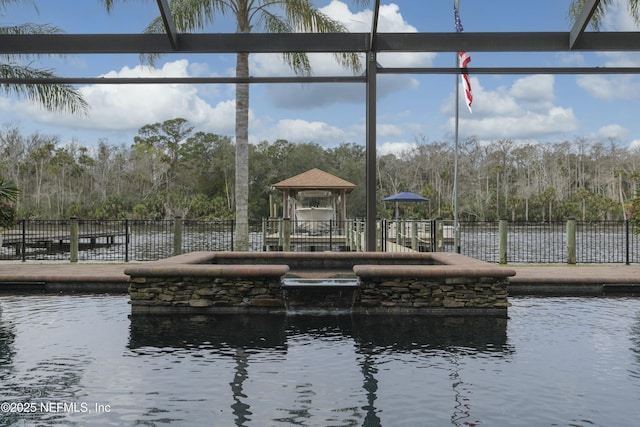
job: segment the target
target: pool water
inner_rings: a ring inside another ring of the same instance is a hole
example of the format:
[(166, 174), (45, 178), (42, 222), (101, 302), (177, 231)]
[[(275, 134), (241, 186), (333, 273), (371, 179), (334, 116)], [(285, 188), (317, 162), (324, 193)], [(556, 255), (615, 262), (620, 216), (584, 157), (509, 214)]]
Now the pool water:
[(0, 425), (63, 425), (322, 426), (636, 426), (640, 417), (640, 298), (512, 298), (508, 319), (407, 316), (296, 315), (284, 316), (243, 315), (176, 317), (129, 317), (128, 296), (1, 295), (0, 306)]

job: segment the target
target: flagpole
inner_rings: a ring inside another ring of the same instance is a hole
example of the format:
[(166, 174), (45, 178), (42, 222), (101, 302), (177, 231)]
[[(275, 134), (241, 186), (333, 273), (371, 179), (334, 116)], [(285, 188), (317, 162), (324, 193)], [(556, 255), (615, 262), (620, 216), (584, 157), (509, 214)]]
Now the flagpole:
[[(455, 86), (455, 135), (454, 139), (455, 143), (454, 164), (454, 224), (454, 249), (456, 253), (461, 253), (460, 240), (459, 220), (458, 213), (458, 170), (459, 148), (459, 82), (458, 84), (459, 73), (454, 74)], [(459, 12), (459, 0), (454, 0), (454, 10)], [(458, 53), (456, 53), (455, 59), (456, 67), (460, 67)]]
[[(458, 169), (459, 147), (459, 89), (458, 78), (459, 74), (455, 74), (455, 136), (454, 173), (454, 228), (454, 248), (456, 253), (461, 253), (460, 242), (460, 234), (458, 218)], [(456, 53), (456, 67), (458, 67), (458, 59)]]

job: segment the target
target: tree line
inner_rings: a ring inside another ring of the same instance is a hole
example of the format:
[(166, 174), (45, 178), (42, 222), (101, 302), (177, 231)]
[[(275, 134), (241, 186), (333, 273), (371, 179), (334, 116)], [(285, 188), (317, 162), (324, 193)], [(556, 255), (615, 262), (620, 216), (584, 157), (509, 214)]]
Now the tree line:
[[(61, 144), (57, 137), (36, 133), (25, 136), (16, 125), (6, 125), (0, 131), (0, 177), (15, 184), (20, 191), (16, 204), (19, 218), (61, 219), (75, 216), (86, 219), (168, 219), (178, 215), (188, 219), (233, 219), (235, 206), (235, 146), (232, 137), (198, 131), (186, 119), (178, 118), (141, 127), (130, 145), (112, 145), (102, 139), (93, 147), (76, 142)], [(620, 147), (613, 141), (590, 141), (585, 138), (546, 144), (516, 142), (506, 139), (486, 143), (470, 138), (459, 143), (458, 203), (460, 219), (482, 221), (503, 218), (516, 221), (553, 221), (574, 217), (580, 220), (619, 220), (626, 218), (640, 181), (640, 151)], [(281, 193), (271, 188), (273, 184), (313, 168), (318, 168), (355, 184), (357, 188), (347, 198), (348, 217), (365, 217), (365, 147), (354, 143), (344, 143), (328, 148), (312, 142), (297, 143), (277, 139), (249, 146), (249, 218), (257, 219), (270, 216), (270, 201), (281, 205)], [(400, 153), (378, 155), (376, 169), (379, 218), (393, 218), (395, 205), (381, 201), (384, 197), (403, 191), (410, 191), (428, 198), (430, 203), (400, 204), (402, 217), (428, 218), (453, 216), (455, 146), (451, 141), (429, 142), (424, 137), (415, 141), (415, 147)]]

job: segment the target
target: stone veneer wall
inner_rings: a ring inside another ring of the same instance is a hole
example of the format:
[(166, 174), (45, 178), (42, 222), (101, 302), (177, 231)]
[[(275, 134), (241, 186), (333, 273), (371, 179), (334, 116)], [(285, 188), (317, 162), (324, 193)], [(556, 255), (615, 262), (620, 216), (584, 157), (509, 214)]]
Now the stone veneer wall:
[(504, 278), (486, 277), (452, 277), (448, 278), (422, 277), (360, 277), (360, 300), (358, 304), (365, 312), (414, 312), (432, 308), (446, 309), (450, 314), (454, 313), (467, 314), (471, 311), (481, 314), (486, 314), (506, 311), (509, 306), (507, 288), (508, 280)]
[(450, 314), (506, 315), (509, 306), (507, 286), (509, 282), (508, 278), (515, 275), (515, 271), (454, 253), (435, 253), (431, 255), (436, 264), (429, 266), (403, 265), (356, 265), (353, 269), (360, 282), (361, 293), (359, 305), (367, 312), (414, 312), (427, 309), (436, 315), (438, 311)]
[[(514, 270), (506, 269), (456, 254), (448, 254), (437, 257), (438, 265), (354, 265), (353, 270), (359, 281), (359, 286), (354, 289), (354, 299), (346, 299), (351, 305), (347, 308), (354, 312), (406, 314), (417, 313), (455, 315), (506, 315), (508, 305), (507, 292), (508, 277), (515, 274)], [(129, 289), (132, 314), (151, 313), (195, 313), (256, 312), (279, 313), (286, 311), (286, 303), (281, 278), (290, 271), (288, 265), (202, 264), (198, 263), (212, 257), (199, 253), (129, 268), (124, 271), (131, 277)], [(319, 301), (309, 301), (309, 307), (316, 309), (327, 303)], [(305, 259), (306, 253), (298, 253), (298, 263)], [(313, 259), (318, 258), (317, 253), (307, 255)], [(326, 253), (326, 257), (331, 258), (333, 253)], [(344, 255), (338, 256), (344, 261)]]
[(267, 312), (283, 312), (284, 306), (281, 278), (288, 270), (288, 266), (225, 266), (221, 268), (208, 268), (204, 266), (185, 266), (163, 269), (162, 275), (157, 271), (141, 268), (133, 269), (130, 273), (129, 288), (130, 302), (133, 314), (156, 313), (232, 312), (260, 311)]

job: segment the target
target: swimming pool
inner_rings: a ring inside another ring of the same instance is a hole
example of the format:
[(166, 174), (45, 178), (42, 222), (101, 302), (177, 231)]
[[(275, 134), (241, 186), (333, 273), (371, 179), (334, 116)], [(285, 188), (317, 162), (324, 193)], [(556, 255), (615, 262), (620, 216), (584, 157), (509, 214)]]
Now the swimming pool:
[(633, 426), (640, 416), (640, 298), (510, 298), (509, 318), (483, 318), (407, 316), (302, 315), (276, 316), (243, 315), (172, 317), (129, 316), (128, 296), (4, 295), (0, 297), (0, 425), (101, 425), (310, 426), (432, 426), (512, 425)]

